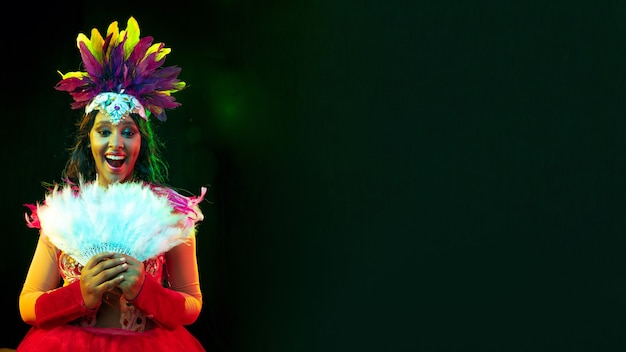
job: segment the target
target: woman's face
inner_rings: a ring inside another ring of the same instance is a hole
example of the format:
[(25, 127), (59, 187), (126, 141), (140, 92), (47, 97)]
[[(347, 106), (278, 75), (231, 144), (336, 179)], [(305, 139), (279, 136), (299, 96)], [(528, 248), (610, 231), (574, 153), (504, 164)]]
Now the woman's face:
[(131, 179), (133, 174), (133, 170), (139, 154), (141, 145), (141, 138), (138, 127), (132, 118), (128, 116), (115, 125), (110, 120), (107, 116), (100, 112), (98, 112), (95, 118), (94, 124), (89, 134), (90, 146), (94, 158), (99, 184), (106, 185), (117, 182), (123, 182)]

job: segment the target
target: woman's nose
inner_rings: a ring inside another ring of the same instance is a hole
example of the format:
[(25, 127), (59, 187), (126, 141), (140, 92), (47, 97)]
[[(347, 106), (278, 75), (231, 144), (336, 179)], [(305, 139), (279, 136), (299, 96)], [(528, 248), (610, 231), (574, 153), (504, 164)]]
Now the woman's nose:
[(124, 144), (123, 143), (123, 138), (117, 134), (111, 134), (111, 138), (109, 140), (109, 147), (114, 149), (123, 148)]

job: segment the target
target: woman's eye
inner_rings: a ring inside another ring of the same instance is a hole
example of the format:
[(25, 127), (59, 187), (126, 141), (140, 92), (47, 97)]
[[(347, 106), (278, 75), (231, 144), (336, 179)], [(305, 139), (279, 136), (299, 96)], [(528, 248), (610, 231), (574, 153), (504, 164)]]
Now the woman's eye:
[(102, 130), (98, 132), (101, 136), (105, 137), (110, 135), (111, 133), (110, 131), (106, 130)]
[(122, 132), (122, 135), (126, 137), (132, 137), (135, 133), (134, 131), (130, 130), (126, 130)]

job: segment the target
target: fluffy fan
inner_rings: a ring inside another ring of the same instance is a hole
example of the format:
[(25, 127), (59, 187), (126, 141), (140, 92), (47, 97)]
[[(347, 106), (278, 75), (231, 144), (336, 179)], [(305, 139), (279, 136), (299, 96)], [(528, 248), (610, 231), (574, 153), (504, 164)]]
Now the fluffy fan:
[(36, 207), (41, 227), (41, 233), (48, 238), (50, 242), (83, 265), (94, 255), (106, 251), (111, 251), (130, 255), (141, 261), (167, 251), (177, 245), (186, 242), (190, 233), (179, 226), (185, 219), (186, 215), (173, 211), (167, 197), (155, 194), (149, 186), (139, 183), (117, 183), (105, 188), (95, 182), (81, 184), (79, 192), (69, 186), (58, 188), (46, 195), (45, 202)]

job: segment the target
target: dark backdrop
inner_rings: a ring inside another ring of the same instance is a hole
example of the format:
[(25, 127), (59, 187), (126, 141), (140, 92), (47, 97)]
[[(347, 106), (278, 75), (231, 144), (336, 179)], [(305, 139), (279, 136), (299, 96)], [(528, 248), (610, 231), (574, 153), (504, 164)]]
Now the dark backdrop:
[(158, 129), (167, 144), (172, 184), (197, 193), (202, 184), (210, 187), (198, 236), (198, 250), (205, 303), (200, 320), (189, 328), (210, 351), (603, 351), (626, 348), (625, 299), (626, 122), (625, 93), (626, 6), (613, 2), (370, 1), (212, 1), (201, 4), (185, 1), (145, 5), (74, 1), (33, 7), (19, 2), (13, 15), (19, 24), (4, 27), (2, 142), (4, 227), (0, 261), (5, 327), (0, 334), (0, 347), (15, 347), (27, 329), (18, 316), (17, 299), (35, 245), (36, 233), (24, 226), (22, 204), (42, 199), (41, 181), (58, 180), (76, 113), (69, 109), (70, 97), (52, 88), (62, 72), (79, 68), (75, 36), (118, 20), (123, 29), (129, 14), (137, 18), (143, 35), (151, 35), (173, 49), (166, 63), (179, 65), (190, 88), (176, 95), (183, 106), (169, 114), (169, 120)]

